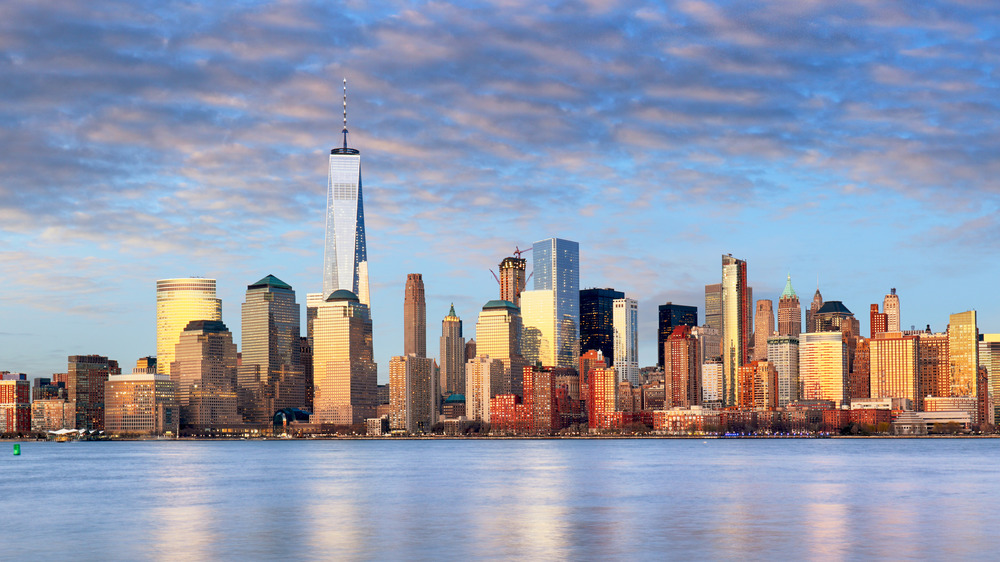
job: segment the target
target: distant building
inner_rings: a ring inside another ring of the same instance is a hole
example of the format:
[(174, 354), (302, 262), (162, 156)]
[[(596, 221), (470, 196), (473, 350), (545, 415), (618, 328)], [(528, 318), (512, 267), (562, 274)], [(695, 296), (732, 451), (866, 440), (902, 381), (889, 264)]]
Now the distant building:
[(994, 419), (1000, 419), (1000, 408), (997, 404), (1000, 400), (1000, 334), (981, 334), (981, 338), (979, 342), (979, 364), (987, 369), (987, 379), (990, 393), (994, 401)]
[(966, 396), (973, 397), (977, 396), (976, 387), (976, 382), (978, 363), (978, 332), (976, 311), (972, 310), (950, 315), (948, 330), (949, 348), (949, 359), (951, 371), (951, 396)]
[(625, 297), (625, 293), (609, 288), (593, 288), (580, 290), (580, 350), (582, 354), (592, 350), (600, 350), (606, 359), (613, 362), (614, 352), (614, 329), (613, 325), (614, 301)]
[(413, 355), (421, 358), (426, 357), (426, 310), (424, 286), (421, 273), (412, 273), (407, 275), (404, 299), (404, 356)]
[(799, 341), (798, 337), (778, 335), (767, 340), (768, 352), (768, 360), (775, 368), (777, 375), (777, 406), (783, 407), (800, 399), (799, 390)]
[(801, 400), (807, 401), (828, 400), (833, 402), (837, 408), (847, 400), (847, 387), (848, 361), (846, 348), (840, 332), (814, 332), (801, 335), (799, 350), (799, 378), (802, 389)]
[(524, 329), (523, 353), (529, 365), (540, 361), (545, 366), (574, 367), (579, 354), (579, 243), (556, 238), (536, 241), (533, 245), (533, 268), (534, 290), (522, 292), (521, 312)]
[(885, 295), (883, 302), (883, 309), (887, 318), (886, 331), (891, 332), (895, 332), (900, 331), (900, 302), (896, 293), (896, 289), (892, 288), (889, 294)]
[(939, 333), (923, 332), (918, 335), (918, 394), (921, 400), (913, 403), (920, 409), (924, 398), (928, 396), (945, 397), (951, 397), (951, 373), (949, 347), (949, 338), (947, 333)]
[(511, 302), (516, 306), (520, 307), (520, 296), (525, 288), (526, 279), (525, 275), (526, 267), (526, 260), (519, 257), (505, 257), (499, 265), (500, 275), (499, 279), (500, 283), (500, 300), (505, 300)]
[(788, 275), (785, 288), (781, 294), (778, 303), (778, 336), (784, 336), (798, 338), (801, 332), (802, 312), (800, 302), (791, 284), (790, 275)]
[(180, 408), (180, 424), (198, 429), (232, 426), (241, 424), (242, 420), (238, 414), (237, 381), (237, 351), (231, 333), (223, 322), (208, 320), (192, 320), (181, 334), (175, 347), (174, 358), (169, 370), (170, 378), (176, 385), (176, 395)]
[(884, 313), (879, 312), (879, 304), (870, 304), (870, 337), (874, 338), (876, 334), (883, 333), (888, 331), (888, 315)]
[(621, 380), (626, 380), (635, 387), (639, 384), (638, 345), (638, 323), (637, 300), (629, 298), (620, 298), (613, 301), (614, 355), (613, 365), (616, 369)]
[(753, 361), (739, 368), (740, 377), (738, 407), (745, 409), (765, 410), (777, 408), (778, 404), (778, 375), (774, 365), (767, 361)]
[(75, 411), (70, 403), (64, 398), (48, 398), (31, 401), (31, 431), (37, 433), (51, 431), (57, 431), (61, 429), (75, 429)]
[(855, 335), (859, 335), (859, 323), (854, 317), (853, 313), (840, 301), (827, 301), (813, 314), (813, 319), (815, 326), (815, 332), (832, 332), (834, 331), (848, 333)]
[(560, 418), (557, 403), (554, 371), (560, 368), (526, 366), (523, 371), (524, 393), (522, 401), (524, 416), (526, 420), (527, 432), (534, 435), (550, 435), (560, 428)]
[(685, 407), (701, 404), (702, 394), (702, 388), (700, 372), (701, 364), (701, 359), (698, 341), (692, 333), (692, 327), (685, 325), (679, 325), (674, 328), (664, 344), (664, 365), (663, 369), (665, 390), (664, 401), (665, 407)]
[(912, 401), (917, 409), (922, 409), (922, 397), (918, 395), (919, 355), (919, 338), (915, 336), (905, 336), (898, 332), (886, 332), (875, 335), (869, 342), (870, 364), (870, 398), (904, 398)]
[(0, 433), (27, 433), (32, 430), (30, 397), (31, 391), (30, 382), (24, 378), (5, 377), (0, 380)]
[(823, 307), (824, 302), (818, 286), (811, 302), (809, 310), (806, 313), (806, 332), (816, 332), (817, 330), (815, 314)]
[[(477, 341), (476, 346), (478, 353), (499, 361), (503, 364), (502, 394), (520, 394), (522, 390), (522, 377), (521, 370), (525, 362), (521, 354), (521, 344), (522, 328), (520, 310), (508, 301), (494, 300), (486, 303), (479, 315), (476, 330)], [(530, 292), (525, 292), (523, 296)]]
[(754, 322), (755, 330), (754, 335), (753, 360), (757, 361), (766, 360), (768, 357), (767, 339), (774, 335), (774, 319), (773, 302), (768, 299), (761, 299), (756, 302), (756, 309)]
[(505, 368), (502, 361), (484, 355), (466, 362), (465, 415), (471, 420), (479, 420), (487, 423), (491, 423), (490, 408), (490, 398), (504, 393)]
[(433, 359), (411, 355), (393, 357), (390, 362), (390, 402), (391, 406), (390, 427), (394, 430), (404, 430), (410, 433), (429, 432), (432, 425), (436, 422), (440, 406), (440, 393)]
[(737, 406), (738, 390), (738, 368), (748, 361), (751, 323), (750, 316), (750, 297), (747, 285), (747, 265), (745, 261), (734, 258), (731, 254), (722, 256), (722, 308), (723, 314), (722, 349), (724, 378), (723, 391), (723, 406)]
[(658, 319), (657, 340), (658, 366), (663, 369), (665, 365), (664, 350), (664, 345), (675, 328), (682, 325), (693, 327), (698, 326), (698, 322), (697, 307), (684, 305), (675, 304), (670, 302), (658, 306)]
[(721, 361), (722, 353), (723, 314), (722, 311), (722, 283), (710, 284), (705, 286), (705, 325), (715, 330), (716, 340), (706, 342), (706, 348), (707, 352), (704, 356), (706, 360), (717, 359)]
[(590, 395), (587, 399), (589, 427), (591, 431), (614, 428), (614, 421), (617, 408), (617, 375), (613, 367), (592, 369), (590, 373), (589, 386)]
[(111, 360), (104, 356), (94, 355), (76, 355), (68, 357), (68, 370), (67, 397), (75, 412), (75, 429), (104, 430), (105, 384), (110, 374), (121, 374), (117, 361)]
[(110, 434), (142, 434), (157, 435), (170, 434), (177, 435), (179, 430), (180, 411), (175, 396), (175, 385), (168, 375), (157, 374), (155, 364), (151, 366), (138, 366), (129, 374), (110, 375), (106, 387), (106, 396), (105, 431)]
[(721, 406), (723, 383), (723, 367), (721, 362), (717, 361), (703, 363), (701, 367), (702, 397), (702, 404), (717, 406)]
[(462, 322), (455, 312), (454, 306), (452, 303), (449, 313), (442, 321), (440, 344), (440, 365), (441, 369), (440, 380), (442, 393), (465, 393), (465, 362), (466, 342), (463, 336)]

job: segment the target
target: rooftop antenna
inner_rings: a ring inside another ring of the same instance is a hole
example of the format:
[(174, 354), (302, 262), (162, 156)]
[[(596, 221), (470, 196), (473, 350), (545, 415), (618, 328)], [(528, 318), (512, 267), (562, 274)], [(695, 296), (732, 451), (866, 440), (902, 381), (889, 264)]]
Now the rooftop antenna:
[(348, 127), (347, 129), (347, 82), (346, 77), (343, 80), (343, 129), (342, 131), (344, 139), (343, 142), (343, 148), (346, 149), (348, 148), (347, 141)]

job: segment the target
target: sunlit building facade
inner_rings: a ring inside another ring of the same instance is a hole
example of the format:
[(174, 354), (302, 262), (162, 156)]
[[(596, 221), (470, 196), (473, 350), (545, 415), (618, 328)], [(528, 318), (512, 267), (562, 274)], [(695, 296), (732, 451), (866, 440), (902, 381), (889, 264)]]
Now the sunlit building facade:
[(377, 382), (377, 368), (373, 356), (372, 324), (368, 306), (360, 302), (358, 297), (350, 291), (339, 289), (318, 306), (313, 328), (314, 410), (310, 423), (342, 425), (364, 424), (367, 418), (375, 417), (377, 402), (376, 390)]
[(526, 279), (525, 275), (526, 267), (526, 259), (518, 257), (505, 257), (499, 265), (500, 300), (505, 300), (511, 302), (516, 306), (520, 307), (520, 296), (525, 288)]
[(700, 372), (701, 366), (701, 359), (699, 342), (692, 332), (692, 326), (681, 325), (674, 328), (664, 344), (664, 382), (665, 386), (664, 407), (685, 407), (702, 404), (702, 389)]
[(747, 284), (747, 262), (734, 258), (731, 254), (722, 256), (722, 313), (723, 317), (722, 346), (722, 360), (724, 373), (722, 402), (724, 406), (736, 406), (738, 397), (738, 370), (748, 359), (750, 327), (750, 300)]
[(404, 318), (404, 356), (413, 355), (420, 357), (426, 357), (426, 307), (424, 286), (421, 273), (412, 273), (407, 275), (404, 296), (403, 314)]
[(121, 374), (117, 361), (98, 355), (76, 355), (68, 357), (67, 397), (75, 413), (75, 428), (90, 430), (104, 430), (105, 396), (105, 385), (110, 375)]
[(800, 399), (799, 392), (799, 341), (798, 337), (778, 335), (767, 340), (768, 352), (768, 362), (774, 366), (777, 376), (777, 406), (783, 407)]
[(105, 408), (105, 429), (108, 434), (117, 435), (127, 434), (146, 435), (178, 435), (180, 414), (175, 394), (175, 385), (168, 375), (156, 374), (156, 367), (138, 366), (129, 374), (110, 375), (106, 387)]
[[(945, 397), (951, 396), (951, 374), (949, 344), (949, 335), (945, 333), (920, 333), (918, 337), (918, 393), (922, 401), (926, 396)], [(917, 403), (913, 403), (918, 407)]]
[(976, 311), (972, 310), (951, 315), (948, 328), (950, 366), (951, 370), (951, 396), (977, 396), (976, 389), (976, 381), (978, 365), (978, 333)]
[(242, 420), (238, 413), (237, 382), (237, 346), (233, 343), (232, 334), (222, 321), (195, 320), (190, 322), (182, 332), (175, 347), (174, 359), (169, 368), (170, 378), (175, 384), (177, 402), (180, 408), (180, 425), (198, 429), (226, 427), (242, 424)]
[(791, 284), (790, 275), (788, 275), (785, 287), (779, 298), (778, 305), (778, 326), (777, 331), (779, 336), (785, 336), (798, 338), (801, 332), (802, 314), (800, 302)]
[[(579, 353), (579, 243), (556, 238), (536, 241), (533, 245), (533, 291), (523, 291), (521, 307), (525, 330), (525, 357), (532, 363), (539, 361), (546, 366), (574, 367)], [(534, 344), (537, 331), (538, 345)]]
[(901, 330), (900, 323), (900, 302), (896, 292), (896, 288), (892, 288), (889, 294), (885, 295), (883, 302), (883, 312), (886, 316), (886, 332), (897, 332)]
[(979, 343), (979, 364), (987, 369), (987, 378), (990, 392), (994, 402), (994, 419), (1000, 419), (1000, 407), (997, 407), (997, 403), (1000, 402), (1000, 334), (981, 334), (982, 339)]
[(4, 377), (0, 382), (0, 433), (7, 433), (12, 434), (29, 432), (32, 428), (31, 387), (31, 383), (26, 378), (12, 377)]
[(638, 386), (639, 382), (638, 347), (638, 321), (637, 300), (629, 298), (622, 298), (613, 300), (614, 359), (612, 363), (622, 380), (626, 380), (634, 386)]
[(870, 364), (870, 398), (904, 398), (910, 400), (918, 410), (922, 408), (922, 397), (919, 392), (919, 338), (915, 336), (905, 336), (900, 332), (886, 332), (875, 335), (869, 342)]
[(800, 335), (799, 354), (799, 377), (802, 390), (801, 399), (810, 401), (815, 400), (831, 400), (838, 407), (846, 402), (847, 393), (848, 354), (840, 332), (813, 332)]
[(774, 317), (773, 302), (768, 299), (761, 299), (756, 302), (756, 308), (754, 322), (754, 331), (753, 360), (757, 361), (766, 360), (768, 351), (767, 341), (774, 333)]
[(761, 410), (775, 409), (778, 404), (778, 393), (777, 389), (778, 381), (777, 371), (774, 365), (768, 361), (752, 361), (740, 367), (739, 372), (740, 381), (739, 388), (738, 407), (742, 409)]
[(191, 321), (199, 320), (222, 321), (222, 309), (221, 300), (216, 297), (216, 280), (201, 278), (178, 278), (157, 280), (157, 372), (161, 374), (169, 374), (170, 367), (174, 359), (174, 351), (180, 335)]
[(477, 420), (490, 423), (490, 398), (504, 393), (504, 372), (505, 368), (503, 362), (485, 355), (481, 355), (468, 361), (465, 365), (466, 371), (465, 380), (466, 416), (471, 420)]
[[(522, 328), (520, 310), (509, 301), (494, 300), (486, 303), (480, 313), (476, 328), (476, 349), (479, 356), (485, 355), (503, 364), (502, 387), (502, 394), (522, 394), (522, 375), (521, 370), (526, 361), (521, 354), (521, 340)], [(525, 296), (530, 292), (522, 293), (522, 303)]]
[(455, 393), (462, 394), (465, 390), (465, 346), (466, 342), (463, 336), (463, 327), (461, 319), (458, 317), (452, 304), (449, 313), (442, 321), (440, 344), (440, 381), (442, 393)]

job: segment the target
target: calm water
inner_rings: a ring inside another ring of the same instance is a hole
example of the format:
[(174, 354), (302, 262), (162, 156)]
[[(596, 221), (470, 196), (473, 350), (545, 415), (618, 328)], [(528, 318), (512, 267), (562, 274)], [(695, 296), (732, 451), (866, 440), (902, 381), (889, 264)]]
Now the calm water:
[(487, 558), (558, 559), (771, 558), (858, 559), (875, 557), (953, 559), (1000, 557), (1000, 440), (708, 440), (312, 441), (23, 443), (21, 457), (11, 455), (12, 444), (3, 443), (0, 501), (1, 559), (442, 559)]

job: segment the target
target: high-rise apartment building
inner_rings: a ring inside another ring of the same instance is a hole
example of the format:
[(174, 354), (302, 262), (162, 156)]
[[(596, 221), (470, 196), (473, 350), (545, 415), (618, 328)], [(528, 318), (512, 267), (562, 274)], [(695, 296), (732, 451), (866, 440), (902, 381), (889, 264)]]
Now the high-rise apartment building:
[(535, 435), (550, 435), (559, 428), (559, 413), (557, 403), (555, 380), (556, 372), (564, 369), (547, 367), (525, 366), (523, 370), (523, 381), (524, 392), (522, 402), (523, 406), (522, 411), (525, 418), (528, 433)]
[(778, 404), (778, 376), (775, 366), (768, 361), (751, 361), (739, 368), (739, 376), (740, 380), (737, 406), (742, 409), (761, 410), (775, 409)]
[(439, 384), (437, 380), (434, 359), (410, 355), (393, 357), (390, 362), (390, 403), (391, 407), (390, 424), (391, 429), (404, 430), (410, 433), (420, 433), (429, 432), (432, 425), (436, 422), (440, 404)]
[(322, 299), (327, 300), (336, 290), (346, 290), (355, 294), (361, 304), (369, 306), (369, 288), (360, 151), (349, 147), (347, 141), (348, 133), (346, 111), (346, 78), (344, 84), (344, 109), (343, 146), (332, 149), (329, 156), (325, 247), (324, 252), (323, 287)]
[(1000, 419), (1000, 407), (997, 406), (1000, 401), (1000, 334), (981, 334), (981, 339), (979, 343), (979, 365), (987, 369), (987, 380), (990, 392), (993, 398), (994, 404), (994, 419)]
[(305, 385), (301, 357), (300, 326), (300, 309), (291, 286), (271, 274), (247, 287), (245, 301), (242, 306), (242, 335), (241, 364), (238, 369), (238, 409), (244, 422), (255, 424), (271, 424), (274, 413), (285, 408), (302, 408), (305, 404)]
[(19, 433), (27, 433), (32, 430), (31, 384), (24, 375), (18, 376), (8, 376), (0, 377), (0, 433), (14, 434)]
[(368, 307), (353, 293), (344, 289), (339, 289), (328, 296), (318, 307), (313, 326), (314, 409), (312, 423), (344, 425), (363, 424), (367, 418), (374, 417), (376, 410), (377, 367), (373, 357), (372, 323)]
[(833, 400), (838, 407), (847, 401), (848, 354), (840, 332), (813, 332), (801, 334), (799, 349), (799, 378), (802, 389), (801, 400)]
[(799, 300), (792, 286), (790, 279), (790, 275), (788, 275), (785, 288), (781, 294), (778, 303), (778, 335), (798, 338), (801, 332), (802, 312)]
[(613, 365), (616, 369), (621, 380), (627, 380), (634, 386), (638, 386), (639, 382), (638, 349), (638, 323), (637, 300), (629, 298), (620, 298), (613, 301), (614, 355)]
[[(919, 334), (918, 345), (918, 394), (921, 404), (926, 396), (943, 397), (951, 397), (951, 373), (949, 347), (949, 337), (947, 333), (935, 333), (925, 332)], [(918, 403), (914, 403), (914, 407), (918, 407)]]
[(495, 396), (504, 393), (504, 365), (502, 361), (483, 355), (469, 360), (465, 365), (466, 371), (465, 379), (466, 415), (470, 420), (477, 420), (490, 423), (490, 399)]
[(870, 304), (870, 337), (873, 338), (878, 334), (890, 331), (888, 328), (888, 315), (884, 313), (879, 312), (879, 304)]
[(526, 279), (525, 275), (526, 267), (526, 259), (518, 257), (505, 257), (499, 265), (500, 275), (499, 279), (500, 285), (500, 300), (505, 300), (511, 302), (516, 306), (520, 307), (520, 296), (525, 288)]
[(618, 377), (614, 367), (592, 369), (590, 373), (589, 394), (587, 402), (588, 414), (588, 423), (590, 431), (595, 431), (599, 429), (613, 427), (613, 421), (618, 403), (618, 387), (617, 383)]
[(949, 358), (951, 373), (951, 396), (976, 397), (977, 393), (976, 385), (978, 364), (978, 332), (976, 310), (972, 310), (950, 315), (948, 330), (949, 348)]
[(664, 407), (687, 407), (702, 404), (701, 365), (700, 345), (692, 331), (692, 327), (685, 325), (679, 325), (674, 328), (664, 344)]
[(599, 350), (608, 361), (613, 361), (614, 351), (613, 302), (617, 299), (624, 298), (624, 293), (610, 288), (592, 288), (580, 290), (580, 352), (584, 353), (591, 350)]
[(242, 420), (238, 414), (237, 375), (237, 346), (233, 343), (232, 334), (221, 320), (192, 320), (182, 331), (175, 346), (174, 359), (169, 368), (170, 378), (176, 386), (176, 397), (180, 410), (180, 425), (198, 429), (223, 427), (240, 424)]
[(534, 290), (523, 292), (521, 309), (525, 330), (525, 356), (531, 364), (539, 361), (546, 366), (574, 367), (579, 353), (579, 243), (556, 238), (536, 241), (533, 246), (533, 268)]
[(778, 335), (767, 340), (768, 354), (768, 362), (774, 366), (777, 374), (777, 405), (783, 407), (800, 399), (799, 392), (799, 341), (798, 337)]
[(110, 375), (106, 384), (105, 401), (105, 431), (110, 434), (139, 434), (151, 435), (178, 434), (180, 414), (175, 394), (175, 385), (168, 375), (157, 374), (155, 363), (151, 366), (140, 360), (130, 374)]
[(746, 262), (735, 258), (731, 254), (722, 256), (722, 307), (723, 319), (722, 342), (724, 379), (723, 406), (736, 406), (738, 397), (738, 370), (748, 359), (750, 328), (750, 299), (747, 284), (747, 273)]
[[(503, 366), (501, 381), (502, 394), (522, 394), (522, 368), (526, 361), (521, 354), (521, 341), (522, 327), (519, 309), (509, 301), (493, 300), (486, 303), (479, 315), (476, 330), (476, 348), (480, 357), (484, 355), (501, 362)], [(531, 292), (525, 292), (523, 296)]]
[(191, 321), (198, 320), (221, 321), (222, 310), (221, 300), (216, 297), (216, 280), (200, 278), (178, 278), (157, 280), (157, 372), (161, 374), (169, 374), (170, 367), (174, 359), (174, 351), (180, 335)]
[(658, 306), (658, 322), (657, 339), (658, 367), (665, 368), (664, 345), (672, 332), (675, 328), (682, 325), (692, 327), (698, 326), (697, 306), (678, 305), (670, 302)]
[(68, 357), (67, 398), (75, 412), (75, 425), (76, 429), (99, 430), (104, 430), (105, 396), (105, 385), (110, 375), (121, 374), (117, 361), (98, 355), (79, 355)]
[(885, 295), (883, 302), (883, 310), (887, 317), (887, 326), (886, 331), (891, 332), (896, 332), (900, 331), (900, 303), (895, 288), (892, 288), (889, 294)]
[(414, 355), (418, 357), (426, 357), (426, 310), (424, 286), (422, 279), (422, 274), (416, 273), (407, 274), (404, 301), (404, 355)]
[(704, 357), (706, 361), (717, 359), (721, 361), (722, 355), (723, 314), (722, 311), (722, 283), (710, 284), (705, 286), (705, 325), (715, 330), (717, 334), (716, 340), (710, 341), (706, 341), (706, 350), (711, 351), (706, 353)]
[(767, 359), (768, 348), (767, 347), (767, 340), (774, 335), (774, 317), (773, 302), (768, 299), (761, 299), (756, 302), (756, 309), (754, 322), (755, 330), (754, 335), (753, 358), (756, 361), (762, 361)]
[(870, 398), (904, 398), (910, 400), (916, 409), (922, 409), (922, 398), (919, 394), (919, 336), (905, 336), (899, 331), (879, 333), (869, 340), (870, 368)]
[(449, 313), (442, 321), (442, 327), (440, 341), (440, 381), (442, 393), (452, 393), (463, 394), (465, 390), (465, 348), (466, 344), (462, 329), (462, 322), (455, 312), (454, 306), (452, 303)]

